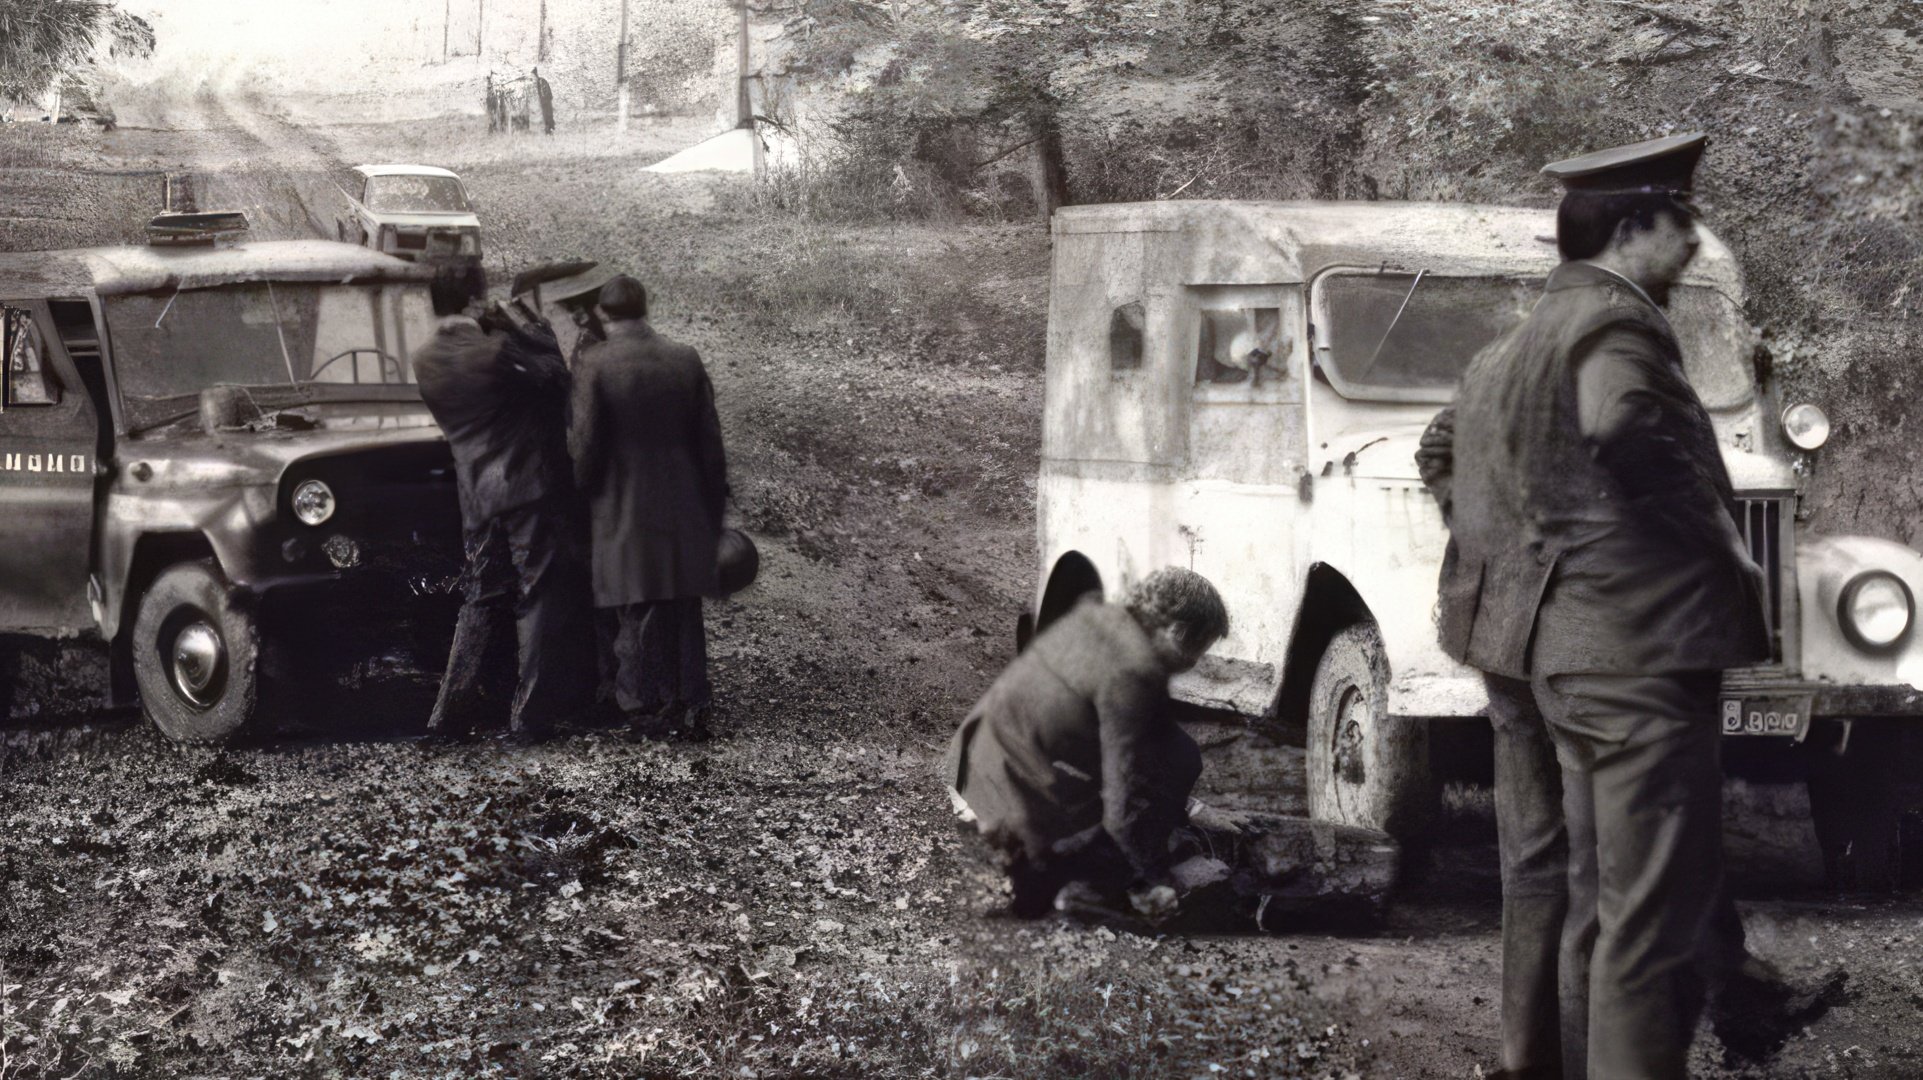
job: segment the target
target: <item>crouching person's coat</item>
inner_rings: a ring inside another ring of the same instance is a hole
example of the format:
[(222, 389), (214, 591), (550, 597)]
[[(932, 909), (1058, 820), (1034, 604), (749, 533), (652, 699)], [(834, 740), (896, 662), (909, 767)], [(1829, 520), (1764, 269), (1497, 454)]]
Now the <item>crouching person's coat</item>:
[(952, 738), (943, 772), (992, 843), (1046, 863), (1057, 843), (1099, 826), (1125, 855), (1138, 877), (1148, 878), (1166, 864), (1169, 829), (1182, 820), (1188, 794), (1200, 772), (1199, 750), (1169, 715), (1168, 672), (1158, 660), (1146, 632), (1126, 609), (1090, 598), (1047, 629), (993, 683)]

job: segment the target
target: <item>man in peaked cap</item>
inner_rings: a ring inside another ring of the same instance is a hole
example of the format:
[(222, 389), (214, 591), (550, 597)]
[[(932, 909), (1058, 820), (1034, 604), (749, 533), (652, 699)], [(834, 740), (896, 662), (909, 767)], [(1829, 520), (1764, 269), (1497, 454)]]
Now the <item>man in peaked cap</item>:
[[(1531, 316), (1472, 360), (1453, 408), (1426, 432), (1418, 462), (1449, 518), (1452, 536), (1440, 580), (1439, 630), (1444, 651), (1485, 673), (1497, 743), (1497, 812), (1504, 887), (1503, 1071), (1514, 1077), (1680, 1078), (1714, 961), (1705, 947), (1741, 940), (1722, 892), (1720, 729), (1716, 714), (1722, 669), (1766, 660), (1772, 653), (1761, 578), (1736, 525), (1733, 493), (1709, 417), (1685, 376), (1679, 345), (1661, 306), (1698, 246), (1689, 193), (1707, 139), (1692, 133), (1611, 149), (1544, 167), (1565, 186), (1556, 235), (1562, 257)], [(1541, 767), (1552, 747), (1561, 777)]]

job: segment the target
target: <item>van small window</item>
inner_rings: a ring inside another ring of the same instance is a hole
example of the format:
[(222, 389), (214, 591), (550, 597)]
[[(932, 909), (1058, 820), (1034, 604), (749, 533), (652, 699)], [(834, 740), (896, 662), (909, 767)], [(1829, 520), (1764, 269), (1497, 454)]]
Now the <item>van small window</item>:
[(1281, 311), (1273, 306), (1229, 309), (1204, 309), (1200, 313), (1196, 351), (1195, 380), (1197, 384), (1228, 384), (1249, 383), (1254, 385), (1286, 377), (1286, 346), (1282, 339)]
[(1141, 302), (1132, 302), (1113, 309), (1109, 332), (1109, 356), (1112, 370), (1133, 370), (1142, 367), (1144, 351), (1144, 308)]
[(4, 407), (54, 405), (60, 401), (60, 386), (46, 366), (43, 343), (30, 312), (24, 309), (7, 307), (0, 309), (0, 342), (4, 342)]

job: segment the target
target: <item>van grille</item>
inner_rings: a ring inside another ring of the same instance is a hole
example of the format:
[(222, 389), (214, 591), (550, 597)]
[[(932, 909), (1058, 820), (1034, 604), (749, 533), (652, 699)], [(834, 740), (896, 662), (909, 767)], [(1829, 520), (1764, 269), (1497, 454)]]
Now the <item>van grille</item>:
[(1788, 499), (1781, 497), (1745, 497), (1738, 500), (1739, 524), (1751, 556), (1764, 573), (1766, 606), (1771, 633), (1773, 663), (1782, 663), (1784, 648), (1783, 633), (1784, 611), (1783, 591), (1786, 583), (1784, 567), (1790, 546), (1791, 534), (1785, 526), (1793, 517), (1784, 513)]

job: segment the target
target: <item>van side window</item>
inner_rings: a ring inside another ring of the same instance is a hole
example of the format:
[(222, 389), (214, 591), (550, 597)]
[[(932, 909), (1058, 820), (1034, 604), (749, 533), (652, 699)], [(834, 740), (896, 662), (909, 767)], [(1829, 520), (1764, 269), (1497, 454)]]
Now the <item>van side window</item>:
[(1141, 368), (1143, 362), (1145, 314), (1143, 304), (1138, 301), (1122, 305), (1114, 309), (1111, 316), (1109, 334), (1109, 357), (1111, 370), (1131, 370)]
[(1273, 307), (1249, 307), (1226, 309), (1205, 309), (1199, 312), (1195, 359), (1195, 382), (1213, 384), (1250, 383), (1258, 386), (1265, 380), (1286, 378), (1286, 347), (1282, 339), (1280, 309)]
[(44, 347), (30, 310), (0, 306), (0, 343), (4, 343), (4, 397), (0, 401), (0, 407), (41, 406), (58, 404), (60, 400), (60, 385), (45, 362)]

